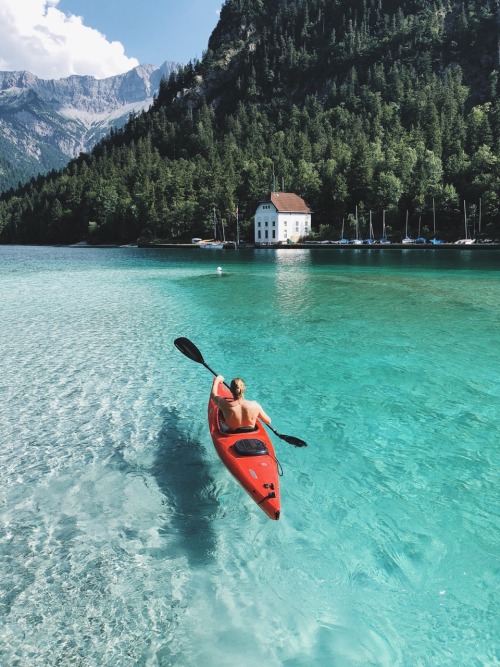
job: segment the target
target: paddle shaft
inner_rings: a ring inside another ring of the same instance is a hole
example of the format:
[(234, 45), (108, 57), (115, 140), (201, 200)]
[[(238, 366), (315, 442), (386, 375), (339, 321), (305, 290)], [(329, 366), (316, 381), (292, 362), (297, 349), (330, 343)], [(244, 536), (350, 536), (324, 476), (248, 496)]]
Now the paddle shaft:
[[(218, 375), (205, 361), (200, 351), (195, 344), (185, 337), (175, 339), (174, 344), (180, 352), (190, 359), (205, 366), (214, 376)], [(297, 447), (307, 446), (306, 442), (294, 436), (289, 436), (281, 434), (268, 424), (263, 422), (276, 436), (290, 444)], [(223, 383), (229, 390), (230, 388), (226, 382)]]

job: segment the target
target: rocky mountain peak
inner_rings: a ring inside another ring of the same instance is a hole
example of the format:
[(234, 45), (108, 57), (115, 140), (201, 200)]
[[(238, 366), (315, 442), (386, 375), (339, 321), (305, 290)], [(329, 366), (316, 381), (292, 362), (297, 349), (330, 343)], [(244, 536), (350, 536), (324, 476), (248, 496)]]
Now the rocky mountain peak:
[(140, 65), (126, 73), (102, 79), (91, 76), (73, 75), (65, 78), (52, 80), (42, 79), (26, 71), (0, 72), (0, 191), (16, 185), (21, 176), (27, 180), (33, 175), (59, 168), (83, 151), (87, 152), (113, 128), (123, 127), (131, 112), (137, 112), (149, 108), (158, 89), (162, 77), (168, 78), (171, 72), (179, 69), (180, 63), (165, 61), (161, 67), (146, 64)]

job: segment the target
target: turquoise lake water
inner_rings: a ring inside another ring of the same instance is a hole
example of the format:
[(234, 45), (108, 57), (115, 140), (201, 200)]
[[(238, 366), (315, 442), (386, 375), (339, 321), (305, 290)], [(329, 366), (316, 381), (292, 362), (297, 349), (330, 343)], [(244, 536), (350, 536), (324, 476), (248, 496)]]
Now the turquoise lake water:
[[(497, 251), (364, 249), (227, 251), (0, 247), (0, 665), (22, 667), (173, 666), (360, 667), (487, 666), (500, 664), (499, 629), (500, 255)], [(235, 482), (218, 459), (207, 430), (206, 409), (212, 374), (184, 357), (172, 345), (178, 335), (192, 339), (216, 373), (245, 378), (249, 396), (261, 402), (279, 432), (304, 438), (310, 446), (301, 450), (272, 438), (285, 475), (281, 478), (282, 518), (272, 523)]]

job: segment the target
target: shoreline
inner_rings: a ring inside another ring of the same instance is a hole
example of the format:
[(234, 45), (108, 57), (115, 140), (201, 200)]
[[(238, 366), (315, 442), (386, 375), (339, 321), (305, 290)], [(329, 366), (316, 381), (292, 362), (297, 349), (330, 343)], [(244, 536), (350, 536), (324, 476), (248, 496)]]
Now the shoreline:
[[(438, 245), (428, 244), (404, 244), (400, 243), (382, 244), (339, 244), (331, 243), (327, 244), (315, 243), (299, 243), (290, 245), (278, 244), (269, 244), (265, 245), (253, 244), (247, 244), (233, 249), (240, 250), (252, 249), (263, 250), (297, 250), (304, 249), (341, 250), (378, 250), (438, 250), (442, 249), (465, 250), (500, 250), (500, 243), (489, 244), (483, 243), (467, 244), (443, 243)], [(199, 248), (198, 244), (184, 243), (142, 243), (135, 246), (141, 248), (158, 248), (173, 249)]]
[[(400, 243), (382, 244), (340, 244), (332, 243), (324, 244), (320, 243), (274, 244), (261, 245), (248, 243), (243, 245), (229, 247), (220, 249), (225, 251), (244, 250), (300, 250), (307, 249), (311, 250), (348, 251), (356, 250), (365, 251), (372, 250), (379, 251), (383, 250), (440, 251), (440, 249), (461, 251), (466, 250), (480, 251), (487, 250), (500, 250), (500, 243), (483, 243), (467, 244), (443, 243), (438, 245), (428, 244), (404, 244)], [(83, 242), (72, 244), (0, 244), (5, 247), (10, 246), (59, 247), (79, 249), (123, 249), (130, 248), (153, 249), (199, 249), (199, 245), (190, 243), (148, 243), (126, 244), (91, 244)]]

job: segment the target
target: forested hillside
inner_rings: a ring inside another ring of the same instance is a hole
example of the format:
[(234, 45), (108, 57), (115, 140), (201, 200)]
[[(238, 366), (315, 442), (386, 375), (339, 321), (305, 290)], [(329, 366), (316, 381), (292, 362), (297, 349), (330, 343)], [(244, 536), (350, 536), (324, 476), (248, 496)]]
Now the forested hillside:
[(365, 226), (370, 210), (379, 235), (383, 209), (395, 241), (404, 228), (407, 210), (412, 231), (420, 224), (424, 235), (436, 232), (451, 240), (464, 235), (464, 201), (472, 232), (500, 236), (500, 147), (499, 48), (500, 0), (227, 0), (203, 58), (164, 80), (151, 110), (131, 118), (127, 126), (100, 143), (90, 155), (82, 155), (61, 171), (33, 181), (14, 192), (7, 193), (0, 202), (0, 241), (4, 243), (68, 243), (85, 239), (123, 243), (143, 239), (172, 240), (210, 234), (213, 207), (231, 225), (237, 208), (244, 228), (249, 225), (257, 202), (271, 190), (293, 191), (304, 197), (314, 212), (313, 229), (329, 236), (339, 235), (342, 219), (351, 224), (356, 207)]

